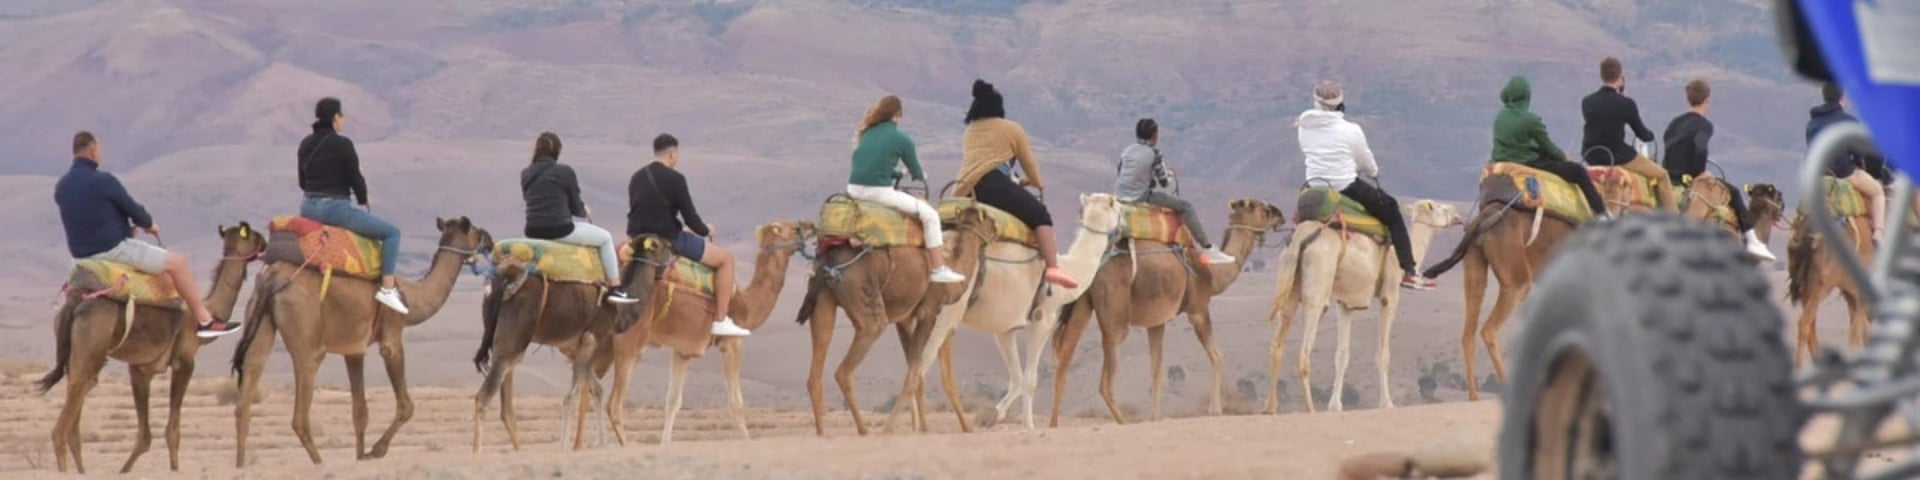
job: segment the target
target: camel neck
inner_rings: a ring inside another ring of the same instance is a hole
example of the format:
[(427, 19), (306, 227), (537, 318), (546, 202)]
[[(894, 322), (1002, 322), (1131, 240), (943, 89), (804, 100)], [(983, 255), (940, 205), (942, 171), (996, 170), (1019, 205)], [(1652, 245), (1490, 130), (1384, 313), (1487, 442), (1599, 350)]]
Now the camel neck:
[(446, 250), (444, 242), (437, 249), (432, 261), (430, 269), (419, 280), (403, 280), (399, 285), (410, 312), (407, 319), (408, 326), (420, 324), (437, 313), (445, 304), (457, 279), (466, 255)]
[(206, 295), (204, 303), (211, 314), (218, 318), (231, 319), (241, 289), (245, 280), (251, 259), (221, 258), (217, 263), (213, 276), (213, 283)]
[(783, 288), (788, 270), (790, 257), (796, 250), (784, 248), (763, 248), (755, 260), (755, 265), (752, 279), (745, 289), (733, 296), (729, 311), (738, 323), (750, 329), (764, 323), (769, 316)]
[[(1076, 228), (1076, 235), (1066, 251), (1059, 254), (1058, 261), (1061, 268), (1071, 277), (1080, 280), (1082, 290), (1091, 284), (1091, 279), (1096, 275), (1102, 259), (1111, 243), (1111, 234), (1093, 231), (1085, 227), (1084, 220), (1080, 228)], [(1069, 295), (1070, 298), (1078, 295)]]
[[(1424, 266), (1424, 259), (1427, 255), (1431, 239), (1436, 232), (1436, 226), (1416, 221), (1409, 223), (1409, 246), (1415, 266)], [(1405, 272), (1411, 275), (1415, 272)]]
[(1226, 265), (1213, 265), (1208, 267), (1213, 279), (1213, 295), (1222, 294), (1236, 280), (1249, 256), (1256, 245), (1256, 234), (1245, 227), (1234, 226), (1228, 228), (1224, 235), (1225, 239), (1221, 247), (1224, 253), (1236, 257), (1234, 261)]

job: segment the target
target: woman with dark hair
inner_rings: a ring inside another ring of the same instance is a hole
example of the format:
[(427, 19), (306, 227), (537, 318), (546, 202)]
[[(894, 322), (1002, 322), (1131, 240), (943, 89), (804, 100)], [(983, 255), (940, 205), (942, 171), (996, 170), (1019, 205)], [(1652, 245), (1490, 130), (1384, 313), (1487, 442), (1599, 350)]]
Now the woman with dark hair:
[(1024, 183), (1044, 191), (1029, 138), (1020, 124), (1006, 119), (1002, 95), (990, 83), (977, 79), (972, 86), (972, 103), (966, 115), (967, 127), (963, 136), (963, 163), (953, 193), (957, 196), (970, 196), (982, 203), (1007, 211), (1033, 229), (1046, 265), (1045, 280), (1067, 288), (1077, 288), (1078, 283), (1059, 267), (1051, 217), (1044, 204), (1011, 178), (1012, 167), (1017, 163), (1025, 175)]
[(913, 180), (924, 181), (925, 177), (917, 158), (916, 148), (911, 139), (898, 129), (897, 123), (903, 118), (903, 107), (899, 97), (887, 95), (868, 111), (861, 123), (857, 138), (858, 143), (852, 155), (852, 168), (846, 192), (853, 199), (878, 203), (918, 217), (923, 227), (924, 241), (931, 269), (931, 282), (956, 283), (966, 280), (964, 276), (950, 269), (941, 250), (943, 239), (939, 214), (930, 204), (914, 196), (892, 188), (893, 170), (904, 162)]
[(297, 171), (298, 183), (304, 194), (299, 215), (323, 224), (344, 228), (356, 234), (379, 241), (381, 260), (380, 269), (381, 285), (374, 296), (378, 302), (401, 314), (407, 314), (408, 310), (397, 288), (397, 280), (394, 274), (399, 258), (400, 231), (392, 224), (354, 205), (369, 206), (366, 182), (361, 172), (356, 149), (351, 140), (339, 134), (345, 118), (340, 100), (328, 96), (316, 104), (316, 120), (312, 125), (313, 132), (300, 143), (297, 152)]
[(523, 169), (520, 176), (526, 219), (524, 232), (527, 237), (597, 248), (609, 288), (606, 301), (627, 304), (638, 302), (621, 286), (617, 255), (617, 245), (610, 232), (589, 222), (590, 212), (581, 197), (577, 176), (571, 167), (558, 162), (562, 145), (558, 136), (551, 132), (543, 132), (537, 138), (530, 165)]

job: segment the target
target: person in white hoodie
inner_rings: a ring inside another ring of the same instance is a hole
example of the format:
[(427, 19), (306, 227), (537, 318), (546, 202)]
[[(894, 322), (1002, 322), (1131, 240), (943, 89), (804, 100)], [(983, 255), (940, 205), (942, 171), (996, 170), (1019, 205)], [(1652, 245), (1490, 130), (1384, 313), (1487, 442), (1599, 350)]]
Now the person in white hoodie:
[(1331, 81), (1322, 81), (1314, 89), (1315, 105), (1297, 118), (1298, 138), (1305, 161), (1306, 185), (1329, 187), (1360, 203), (1367, 212), (1385, 224), (1396, 255), (1404, 274), (1401, 285), (1406, 288), (1429, 290), (1436, 288), (1436, 282), (1419, 274), (1412, 253), (1404, 219), (1397, 201), (1375, 185), (1380, 172), (1360, 126), (1345, 119), (1343, 89), (1339, 84)]

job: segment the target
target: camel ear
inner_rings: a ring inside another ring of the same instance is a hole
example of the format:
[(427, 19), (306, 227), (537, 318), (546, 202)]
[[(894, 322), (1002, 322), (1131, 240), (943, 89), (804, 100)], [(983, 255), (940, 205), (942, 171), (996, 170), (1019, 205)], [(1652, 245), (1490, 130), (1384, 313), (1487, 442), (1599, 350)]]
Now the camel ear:
[(217, 236), (221, 237), (225, 237), (225, 236), (229, 230), (229, 227), (222, 225), (217, 225)]
[(471, 228), (472, 224), (469, 218), (465, 216), (461, 216), (458, 220), (458, 225), (464, 228)]
[(1748, 194), (1751, 194), (1753, 189), (1753, 184), (1744, 184), (1742, 187), (1742, 191)]
[(784, 235), (786, 231), (785, 226), (777, 223), (770, 225), (770, 230), (773, 235), (778, 236)]
[(447, 228), (447, 222), (444, 218), (436, 217), (436, 229), (443, 231)]

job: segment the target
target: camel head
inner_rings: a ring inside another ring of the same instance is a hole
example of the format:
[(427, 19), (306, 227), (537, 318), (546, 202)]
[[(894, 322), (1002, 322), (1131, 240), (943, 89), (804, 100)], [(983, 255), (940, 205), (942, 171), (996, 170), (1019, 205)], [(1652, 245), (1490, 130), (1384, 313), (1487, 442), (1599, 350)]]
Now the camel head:
[(813, 238), (817, 235), (817, 229), (813, 223), (805, 221), (776, 221), (760, 226), (756, 231), (756, 237), (762, 251), (779, 251), (789, 254), (799, 251), (808, 239)]
[(1774, 185), (1767, 183), (1747, 184), (1743, 189), (1749, 198), (1748, 205), (1750, 211), (1755, 219), (1780, 219), (1784, 210), (1784, 196)]
[(1413, 222), (1437, 228), (1447, 228), (1460, 225), (1464, 222), (1455, 205), (1433, 201), (1428, 199), (1421, 199), (1407, 206), (1407, 215)]
[(476, 265), (480, 261), (484, 261), (494, 248), (493, 240), (489, 232), (475, 225), (466, 216), (450, 219), (436, 218), (436, 226), (441, 235), (439, 242), (440, 250), (455, 253), (465, 253), (467, 257), (463, 263), (470, 266)]
[(1229, 224), (1236, 226), (1255, 229), (1265, 232), (1277, 231), (1284, 227), (1286, 222), (1283, 212), (1279, 208), (1258, 200), (1249, 198), (1244, 198), (1230, 202), (1231, 211), (1229, 217)]
[(628, 272), (624, 277), (627, 283), (628, 291), (637, 301), (631, 305), (619, 306), (619, 314), (615, 315), (615, 332), (624, 332), (636, 323), (642, 311), (646, 309), (653, 286), (662, 281), (675, 256), (670, 242), (663, 237), (652, 235), (641, 235), (632, 239), (628, 247), (631, 254), (624, 269)]
[(230, 227), (224, 225), (218, 226), (218, 234), (222, 239), (222, 255), (228, 259), (242, 259), (251, 260), (258, 259), (264, 252), (267, 244), (265, 236), (256, 231), (246, 222), (242, 221), (238, 225)]
[(1113, 195), (1105, 193), (1094, 193), (1080, 195), (1081, 207), (1080, 225), (1088, 231), (1096, 233), (1105, 232), (1113, 232), (1118, 226), (1120, 219), (1120, 210), (1118, 201)]

